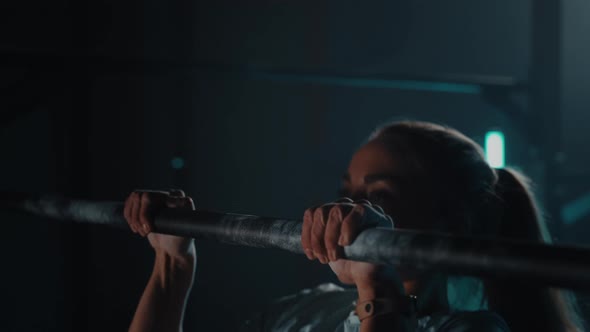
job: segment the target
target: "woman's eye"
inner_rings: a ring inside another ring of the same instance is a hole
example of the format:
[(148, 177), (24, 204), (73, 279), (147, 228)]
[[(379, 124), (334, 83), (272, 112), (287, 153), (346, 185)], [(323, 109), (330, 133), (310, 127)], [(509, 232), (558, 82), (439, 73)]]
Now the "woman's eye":
[(370, 202), (374, 204), (381, 205), (385, 205), (393, 199), (393, 193), (388, 191), (382, 190), (378, 191), (376, 191), (368, 193), (367, 197)]

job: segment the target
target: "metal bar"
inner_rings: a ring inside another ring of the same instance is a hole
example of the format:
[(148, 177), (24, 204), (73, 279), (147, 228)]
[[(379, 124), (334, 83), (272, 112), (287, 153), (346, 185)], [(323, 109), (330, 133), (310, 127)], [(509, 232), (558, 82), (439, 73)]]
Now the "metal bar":
[[(406, 266), (422, 269), (433, 269), (449, 273), (504, 279), (517, 278), (528, 282), (567, 288), (590, 288), (590, 249), (484, 238), (473, 238), (436, 233), (373, 228), (362, 231), (350, 246), (343, 248), (347, 259), (400, 266)], [(302, 253), (300, 241), (301, 221), (199, 210), (195, 211), (169, 210), (164, 210), (155, 217), (154, 224), (155, 232), (208, 239), (230, 244), (263, 248), (277, 248), (296, 253)], [(54, 219), (127, 228), (122, 212), (123, 204), (116, 202), (96, 202), (66, 199), (52, 196), (32, 197), (28, 195), (0, 194), (0, 209), (15, 209)]]
[(0, 50), (0, 66), (25, 67), (40, 67), (36, 70), (52, 72), (60, 71), (68, 67), (86, 65), (99, 72), (123, 72), (139, 74), (151, 73), (155, 74), (176, 71), (186, 73), (191, 71), (218, 76), (226, 76), (230, 78), (234, 78), (302, 84), (314, 84), (362, 88), (377, 88), (416, 91), (467, 94), (480, 94), (485, 91), (491, 90), (497, 92), (521, 91), (526, 88), (524, 84), (511, 77), (467, 75), (452, 75), (430, 76), (399, 74), (345, 73), (330, 71), (309, 71), (291, 68), (257, 67), (246, 65), (171, 61), (147, 59), (116, 58), (94, 55), (62, 54), (37, 52), (29, 50)]
[(545, 209), (554, 222), (550, 224), (552, 233), (555, 237), (560, 238), (563, 224), (560, 213), (563, 199), (560, 192), (560, 175), (563, 169), (562, 140), (561, 99), (561, 64), (562, 0), (546, 0), (544, 1), (532, 1), (531, 6), (531, 65), (529, 78), (530, 92), (530, 121), (534, 130), (533, 138), (541, 153), (541, 161), (543, 165), (543, 178), (539, 181)]

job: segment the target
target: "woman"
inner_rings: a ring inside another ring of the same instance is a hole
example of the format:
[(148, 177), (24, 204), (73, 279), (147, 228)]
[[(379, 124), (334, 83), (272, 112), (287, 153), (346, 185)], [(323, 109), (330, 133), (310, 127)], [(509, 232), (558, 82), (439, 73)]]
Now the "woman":
[[(391, 224), (393, 219), (396, 228), (427, 230), (474, 236), (494, 236), (547, 242), (548, 238), (533, 198), (522, 176), (510, 169), (491, 169), (484, 159), (481, 147), (471, 140), (453, 129), (425, 122), (397, 122), (380, 128), (353, 156), (343, 180), (342, 195), (348, 198), (305, 211), (301, 242), (308, 258), (329, 265), (342, 283), (356, 286), (356, 291), (327, 286), (282, 299), (265, 314), (250, 322), (246, 330), (386, 331), (581, 331), (580, 323), (565, 294), (560, 291), (531, 286), (524, 280), (497, 281), (447, 276), (436, 271), (418, 272), (407, 268), (394, 270), (372, 264), (341, 259), (343, 247), (351, 243), (359, 232), (368, 227)], [(192, 283), (196, 261), (193, 240), (151, 233), (151, 213), (162, 206), (194, 208), (192, 200), (181, 193), (133, 192), (125, 204), (125, 216), (134, 232), (147, 237), (157, 253), (154, 270), (131, 325), (130, 331), (180, 331), (185, 302)]]

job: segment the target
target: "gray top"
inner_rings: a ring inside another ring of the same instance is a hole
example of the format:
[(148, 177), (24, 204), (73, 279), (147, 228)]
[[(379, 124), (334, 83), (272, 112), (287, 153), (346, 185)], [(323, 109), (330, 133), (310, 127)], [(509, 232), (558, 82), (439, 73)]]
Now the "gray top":
[[(345, 289), (334, 284), (326, 283), (312, 289), (305, 289), (296, 294), (281, 298), (273, 302), (267, 309), (245, 323), (241, 330), (243, 332), (265, 332), (269, 331), (302, 332), (322, 331), (347, 332), (357, 332), (360, 328), (360, 322), (354, 311), (357, 294), (355, 289)], [(467, 332), (471, 331), (488, 332), (508, 332), (509, 329), (501, 317), (494, 313), (486, 310), (478, 310), (476, 311), (457, 311), (451, 314), (445, 313), (419, 317), (413, 322), (415, 332)]]

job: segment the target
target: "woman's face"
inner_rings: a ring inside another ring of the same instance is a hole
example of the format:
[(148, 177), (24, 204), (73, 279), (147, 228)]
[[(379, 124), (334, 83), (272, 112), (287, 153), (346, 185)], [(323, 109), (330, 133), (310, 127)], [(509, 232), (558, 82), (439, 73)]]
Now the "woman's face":
[(363, 146), (353, 155), (347, 171), (343, 177), (341, 196), (351, 197), (353, 200), (366, 199), (372, 203), (381, 206), (386, 214), (392, 216), (396, 228), (402, 228), (423, 229), (427, 227), (432, 212), (431, 198), (425, 185), (419, 178), (407, 176), (410, 172), (402, 165), (401, 161), (393, 156), (380, 142), (372, 141)]
[[(373, 141), (368, 143), (355, 153), (350, 162), (347, 173), (343, 177), (343, 183), (340, 196), (353, 198), (353, 200), (366, 199), (372, 203), (381, 206), (386, 214), (392, 217), (395, 229), (410, 229), (427, 230), (432, 228), (435, 212), (431, 181), (425, 180), (425, 176), (416, 176), (414, 171), (407, 169), (400, 158), (395, 158), (381, 143)], [(413, 294), (419, 286), (420, 272), (404, 267), (399, 266), (395, 269), (403, 281), (405, 289), (409, 294)]]

